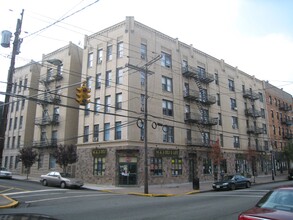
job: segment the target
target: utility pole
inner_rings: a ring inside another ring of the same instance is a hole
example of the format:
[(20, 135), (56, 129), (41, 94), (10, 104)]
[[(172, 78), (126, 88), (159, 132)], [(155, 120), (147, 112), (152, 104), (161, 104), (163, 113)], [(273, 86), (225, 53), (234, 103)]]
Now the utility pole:
[(3, 111), (0, 129), (0, 165), (2, 165), (2, 159), (4, 146), (5, 140), (5, 132), (7, 123), (7, 119), (9, 104), (9, 100), (11, 95), (12, 89), (12, 82), (13, 76), (15, 69), (15, 61), (16, 55), (20, 54), (19, 48), (20, 50), (20, 45), (22, 41), (19, 37), (21, 33), (21, 29), (22, 25), (24, 10), (22, 10), (21, 17), (21, 18), (17, 20), (16, 30), (14, 34), (15, 36), (13, 44), (13, 48), (12, 53), (10, 67), (8, 73), (7, 82), (6, 93), (5, 98)]
[(141, 67), (133, 66), (135, 65), (127, 64), (126, 66), (132, 69), (133, 69), (144, 72), (145, 82), (145, 88), (144, 111), (144, 122), (143, 126), (144, 130), (144, 193), (147, 194), (149, 193), (148, 186), (148, 137), (147, 133), (148, 125), (147, 127), (148, 115), (148, 74), (153, 74), (154, 72), (148, 70), (148, 66), (152, 65), (154, 63), (160, 59), (161, 59), (161, 55), (158, 55), (158, 56), (154, 58), (150, 61), (145, 64), (145, 65)]

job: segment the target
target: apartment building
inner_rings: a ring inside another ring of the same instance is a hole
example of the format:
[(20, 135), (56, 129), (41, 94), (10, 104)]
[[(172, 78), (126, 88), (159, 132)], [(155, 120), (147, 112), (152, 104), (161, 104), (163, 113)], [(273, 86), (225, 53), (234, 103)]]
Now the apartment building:
[[(76, 45), (70, 42), (68, 45), (43, 56), (42, 61), (42, 65), (40, 73), (40, 79), (38, 83), (39, 88), (37, 105), (35, 117), (33, 121), (35, 126), (32, 145), (38, 151), (38, 161), (33, 166), (31, 170), (32, 173), (37, 176), (48, 172), (52, 170), (60, 170), (60, 167), (56, 164), (56, 160), (53, 154), (58, 144), (67, 145), (76, 144), (78, 120), (78, 110), (79, 106), (75, 100), (76, 87), (80, 86), (81, 81), (82, 55), (82, 49)], [(74, 175), (74, 167), (69, 167), (69, 171)]]
[(7, 118), (7, 125), (5, 135), (5, 143), (3, 151), (3, 158), (2, 165), (10, 170), (14, 173), (22, 173), (22, 167), (18, 159), (19, 150), (23, 147), (30, 146), (33, 140), (34, 130), (34, 119), (36, 111), (36, 103), (34, 100), (38, 92), (38, 82), (40, 75), (41, 64), (33, 61), (25, 65), (17, 68), (16, 67), (13, 77), (12, 82), (13, 80), (12, 94), (9, 101), (9, 108)]
[(286, 92), (274, 86), (268, 82), (265, 82), (266, 100), (267, 107), (268, 113), (269, 123), (268, 123), (270, 135), (270, 140), (272, 148), (274, 165), (274, 169), (278, 172), (282, 172), (287, 169), (287, 162), (285, 157), (282, 153), (284, 149), (288, 142), (292, 141), (293, 135), (293, 131), (292, 127), (293, 123), (293, 118), (292, 107), (293, 105), (292, 96)]
[[(160, 184), (192, 181), (196, 176), (202, 180), (214, 180), (220, 172), (231, 173), (239, 172), (252, 175), (267, 172), (271, 167), (269, 139), (267, 129), (266, 100), (263, 82), (226, 63), (188, 45), (136, 21), (130, 16), (126, 20), (85, 38), (83, 56), (83, 75), (87, 80), (87, 85), (91, 90), (91, 101), (79, 113), (78, 140), (77, 144), (79, 157), (77, 165), (76, 175), (88, 182), (118, 185), (143, 185), (145, 180), (145, 169), (147, 164), (149, 184)], [(214, 149), (220, 146), (220, 153), (214, 158)], [(148, 120), (145, 127), (144, 122), (146, 114)]]

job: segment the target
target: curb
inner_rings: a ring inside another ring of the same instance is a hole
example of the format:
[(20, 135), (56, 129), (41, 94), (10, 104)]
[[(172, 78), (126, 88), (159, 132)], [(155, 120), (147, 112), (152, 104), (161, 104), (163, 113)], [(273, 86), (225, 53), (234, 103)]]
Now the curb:
[(15, 207), (20, 203), (18, 201), (14, 200), (9, 197), (6, 196), (2, 194), (0, 194), (0, 196), (1, 196), (10, 201), (11, 203), (7, 205), (1, 206), (0, 205), (0, 209), (3, 208), (11, 208)]

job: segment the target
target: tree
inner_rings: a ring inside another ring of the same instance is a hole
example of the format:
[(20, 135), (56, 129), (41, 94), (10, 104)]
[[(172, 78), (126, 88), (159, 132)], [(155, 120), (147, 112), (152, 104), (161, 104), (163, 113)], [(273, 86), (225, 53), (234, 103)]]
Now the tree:
[(291, 141), (292, 142), (288, 142), (286, 146), (284, 148), (283, 152), (287, 160), (288, 168), (289, 170), (290, 168), (290, 162), (293, 162), (293, 142)]
[(32, 166), (37, 160), (38, 153), (31, 147), (25, 147), (19, 150), (19, 156), (18, 154), (20, 161), (21, 159), (22, 164), (26, 169), (27, 175), (27, 179), (30, 172), (30, 169)]
[(215, 171), (217, 175), (217, 177), (215, 178), (219, 179), (219, 175), (220, 173), (222, 174), (221, 170), (220, 169), (221, 161), (223, 160), (223, 156), (221, 150), (220, 144), (219, 143), (219, 139), (217, 139), (217, 141), (213, 144), (211, 146), (211, 154), (210, 154), (214, 164), (215, 165), (217, 170)]
[(56, 163), (60, 165), (60, 166), (63, 170), (64, 173), (67, 173), (67, 168), (69, 164), (72, 164), (77, 162), (78, 160), (77, 149), (76, 145), (62, 145), (60, 144), (57, 148), (54, 153), (54, 157), (56, 158)]

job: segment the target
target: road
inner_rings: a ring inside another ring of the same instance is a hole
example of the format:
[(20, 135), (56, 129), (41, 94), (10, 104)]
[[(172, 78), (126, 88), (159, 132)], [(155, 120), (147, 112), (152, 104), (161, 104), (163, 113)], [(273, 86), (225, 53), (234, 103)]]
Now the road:
[(12, 180), (0, 180), (0, 186), (2, 191), (7, 186), (6, 194), (10, 197), (20, 202), (20, 205), (16, 208), (0, 210), (0, 213), (39, 213), (49, 215), (59, 219), (78, 220), (82, 219), (86, 220), (91, 219), (117, 219), (121, 220), (138, 219), (157, 219), (164, 220), (193, 219), (207, 220), (211, 219), (224, 220), (237, 219), (238, 214), (254, 205), (269, 189), (281, 185), (292, 185), (292, 182), (279, 182), (262, 185), (256, 185), (251, 188), (232, 191), (207, 192), (191, 195), (168, 197), (146, 197), (121, 194), (107, 193), (85, 189), (63, 189), (52, 187), (45, 187), (40, 184), (31, 182)]

